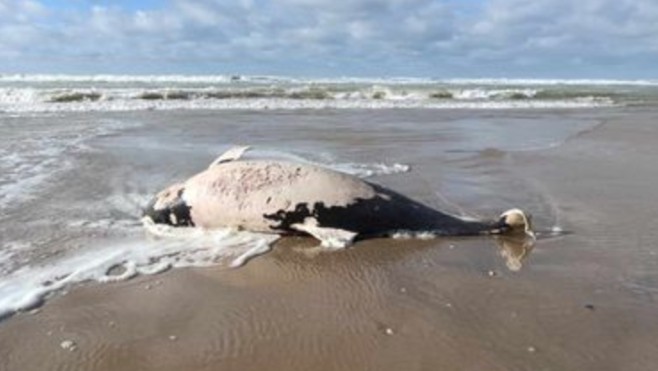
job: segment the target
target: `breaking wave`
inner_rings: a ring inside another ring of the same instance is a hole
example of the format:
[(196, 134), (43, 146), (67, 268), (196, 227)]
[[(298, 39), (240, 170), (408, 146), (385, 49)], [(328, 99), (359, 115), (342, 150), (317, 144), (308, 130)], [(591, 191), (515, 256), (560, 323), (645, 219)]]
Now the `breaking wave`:
[(489, 109), (504, 108), (576, 108), (609, 106), (647, 100), (656, 101), (658, 96), (658, 81), (650, 80), (534, 80), (512, 79), (453, 79), (449, 80), (408, 78), (368, 79), (348, 78), (326, 79), (310, 79), (267, 76), (233, 76), (227, 75), (205, 76), (155, 76), (103, 75), (80, 76), (60, 75), (0, 75), (0, 112), (10, 113), (80, 111), (114, 111), (188, 109), (274, 109), (369, 108)]
[(210, 88), (188, 89), (84, 89), (56, 90), (25, 88), (0, 88), (0, 112), (11, 113), (44, 112), (109, 111), (193, 109), (223, 110), (228, 109), (318, 109), (331, 108), (342, 109), (365, 108), (372, 109), (387, 108), (471, 109), (522, 108), (576, 108), (610, 106), (616, 104), (614, 95), (594, 92), (565, 92), (528, 89), (427, 89), (405, 90), (386, 88), (370, 88), (349, 90), (320, 87), (286, 88), (252, 88), (242, 89), (222, 89)]

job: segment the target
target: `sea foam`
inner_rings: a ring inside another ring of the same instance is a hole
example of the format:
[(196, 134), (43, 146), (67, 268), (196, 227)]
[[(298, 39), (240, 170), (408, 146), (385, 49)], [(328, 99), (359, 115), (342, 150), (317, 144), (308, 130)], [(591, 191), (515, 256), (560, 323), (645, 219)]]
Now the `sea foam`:
[(366, 99), (338, 100), (299, 100), (275, 98), (271, 99), (225, 99), (173, 100), (102, 100), (91, 102), (49, 103), (39, 102), (27, 104), (0, 104), (0, 112), (13, 114), (72, 112), (107, 112), (165, 110), (312, 110), (339, 109), (461, 109), (484, 110), (517, 109), (569, 109), (607, 107), (614, 106), (615, 102), (611, 98), (586, 96), (573, 99), (539, 100), (452, 100), (442, 101), (391, 99), (386, 100)]
[[(0, 282), (0, 318), (10, 315), (15, 312), (29, 309), (40, 304), (48, 295), (67, 288), (74, 284), (88, 281), (109, 282), (125, 280), (140, 274), (144, 275), (160, 273), (171, 268), (216, 265), (230, 267), (240, 266), (253, 256), (266, 252), (278, 236), (273, 234), (262, 234), (226, 229), (207, 231), (195, 228), (167, 229), (163, 226), (151, 240), (138, 239), (114, 242), (71, 252), (64, 257), (37, 265), (27, 265), (2, 278)], [(153, 232), (159, 228), (152, 228)]]

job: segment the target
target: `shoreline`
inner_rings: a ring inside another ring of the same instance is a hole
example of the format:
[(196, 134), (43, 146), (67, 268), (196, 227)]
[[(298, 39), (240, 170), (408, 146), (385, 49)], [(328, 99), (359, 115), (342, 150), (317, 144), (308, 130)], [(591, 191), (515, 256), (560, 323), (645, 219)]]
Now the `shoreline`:
[[(646, 370), (658, 366), (658, 321), (654, 319), (658, 276), (656, 253), (658, 213), (649, 201), (656, 198), (654, 160), (658, 154), (654, 141), (658, 134), (657, 109), (610, 109), (604, 123), (569, 139), (559, 147), (531, 152), (509, 152), (507, 159), (516, 175), (530, 180), (554, 198), (558, 223), (570, 234), (538, 241), (517, 272), (510, 270), (493, 238), (439, 238), (428, 241), (380, 239), (362, 241), (346, 251), (319, 253), (312, 238), (285, 238), (269, 254), (256, 258), (240, 269), (187, 268), (105, 285), (87, 284), (51, 299), (34, 314), (24, 313), (0, 322), (0, 369), (37, 370), (51, 368), (72, 370), (159, 369), (211, 370), (302, 369), (332, 370), (345, 369), (397, 370), (402, 369), (453, 369)], [(75, 351), (61, 348), (66, 340), (74, 341)]]

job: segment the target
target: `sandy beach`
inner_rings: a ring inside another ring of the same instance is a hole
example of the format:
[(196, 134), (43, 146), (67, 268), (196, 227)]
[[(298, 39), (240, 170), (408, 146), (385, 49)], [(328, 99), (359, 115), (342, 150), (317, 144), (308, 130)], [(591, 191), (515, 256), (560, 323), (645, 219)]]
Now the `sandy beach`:
[[(383, 182), (415, 198), (431, 202), (437, 197), (412, 174), (436, 166), (435, 173), (421, 177), (433, 185), (443, 184), (449, 199), (487, 216), (509, 201), (528, 207), (535, 215), (539, 239), (533, 247), (494, 238), (378, 239), (363, 241), (344, 251), (323, 252), (312, 238), (286, 238), (275, 243), (273, 251), (235, 270), (218, 267), (174, 269), (163, 273), (110, 284), (86, 283), (56, 295), (36, 310), (15, 315), (0, 322), (0, 370), (549, 370), (651, 370), (658, 367), (658, 323), (656, 319), (658, 219), (655, 163), (658, 110), (638, 107), (587, 111), (512, 111), (482, 112), (391, 113), (421, 122), (419, 117), (437, 121), (472, 117), (498, 121), (546, 116), (555, 122), (572, 120), (593, 123), (555, 147), (526, 151), (487, 150), (478, 152), (478, 162), (432, 153), (420, 131), (408, 130), (395, 141), (382, 138), (381, 131), (361, 132), (360, 149), (375, 148), (414, 166), (410, 176), (385, 176)], [(449, 188), (467, 184), (470, 179), (440, 175), (442, 164), (453, 173), (476, 165), (482, 169), (477, 192), (450, 192)], [(348, 132), (334, 136), (334, 140), (350, 141)], [(533, 191), (518, 192), (518, 179)], [(554, 236), (549, 232), (557, 226), (565, 232)], [(234, 138), (244, 138), (249, 132), (233, 132)], [(314, 140), (325, 140), (316, 131)], [(353, 157), (368, 157), (356, 151)]]
[(142, 1), (0, 0), (0, 371), (658, 371), (658, 0), (540, 0), (349, 0), (154, 0)]

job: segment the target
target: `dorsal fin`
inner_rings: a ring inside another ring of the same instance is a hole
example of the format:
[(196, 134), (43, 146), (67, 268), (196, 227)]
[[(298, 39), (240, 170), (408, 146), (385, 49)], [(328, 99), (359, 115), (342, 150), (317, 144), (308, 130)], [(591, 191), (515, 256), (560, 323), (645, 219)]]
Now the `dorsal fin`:
[(233, 147), (226, 151), (210, 164), (208, 168), (227, 162), (234, 161), (240, 158), (247, 151), (252, 147), (249, 146), (237, 146)]

